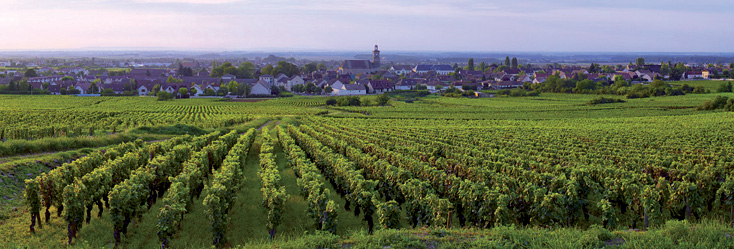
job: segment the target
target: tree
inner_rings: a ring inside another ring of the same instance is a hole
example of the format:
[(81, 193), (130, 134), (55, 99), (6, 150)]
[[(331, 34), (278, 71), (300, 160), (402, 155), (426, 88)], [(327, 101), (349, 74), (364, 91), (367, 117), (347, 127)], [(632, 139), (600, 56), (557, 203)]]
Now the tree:
[(28, 78), (33, 77), (38, 77), (38, 75), (34, 69), (27, 69), (24, 74), (24, 76)]
[(277, 67), (274, 67), (271, 73), (272, 75), (276, 76), (282, 73), (289, 77), (291, 77), (300, 73), (299, 68), (295, 65), (291, 63), (284, 61), (279, 61), (276, 66)]
[(333, 88), (330, 86), (328, 86), (324, 88), (324, 93), (329, 94), (331, 94), (333, 92)]
[(73, 87), (69, 87), (67, 91), (67, 94), (71, 95), (80, 94), (81, 94), (81, 91), (78, 89)]
[(315, 62), (311, 62), (304, 65), (302, 69), (302, 72), (306, 74), (309, 74), (317, 70), (317, 64)]
[(588, 72), (591, 73), (599, 73), (603, 70), (602, 69), (600, 65), (596, 63), (592, 63), (589, 67)]
[(270, 87), (271, 89), (271, 94), (274, 95), (279, 95), (281, 91), (280, 88), (274, 85)]
[(510, 65), (511, 67), (511, 64), (509, 56), (508, 56), (505, 58), (504, 65), (509, 67)]
[(467, 69), (469, 71), (474, 71), (475, 69), (474, 60), (475, 59), (471, 58), (468, 60), (468, 64)]
[(242, 92), (245, 96), (249, 96), (251, 92), (252, 88), (252, 86), (248, 84), (243, 84), (240, 88)]
[(106, 89), (105, 89), (101, 92), (101, 96), (114, 96), (115, 94), (114, 90), (109, 88)]
[(182, 64), (179, 63), (179, 66), (177, 70), (177, 75), (180, 76), (193, 76), (193, 71), (191, 68), (187, 67), (183, 67)]
[(680, 79), (685, 71), (687, 70), (687, 67), (682, 63), (677, 63), (675, 67), (671, 69), (670, 78), (676, 80)]
[(230, 81), (227, 85), (227, 89), (231, 94), (240, 95), (238, 94), (240, 91), (240, 85), (235, 81)]
[(240, 64), (240, 65), (237, 69), (236, 77), (239, 79), (250, 79), (254, 78), (255, 71), (255, 67), (253, 63), (249, 62), (244, 62)]
[(165, 91), (159, 91), (156, 95), (158, 99), (158, 101), (165, 101), (173, 99), (173, 95), (172, 94)]
[(628, 86), (628, 82), (626, 81), (622, 75), (616, 75), (614, 78), (614, 85), (617, 87), (623, 87)]
[(390, 98), (386, 93), (382, 93), (384, 94), (379, 95), (376, 100), (377, 104), (377, 105), (384, 106), (389, 104)]
[(91, 83), (87, 91), (87, 93), (91, 94), (95, 94), (99, 93), (99, 88), (97, 84), (99, 81), (100, 83), (99, 79), (97, 79), (92, 82)]
[(574, 92), (579, 93), (583, 93), (587, 91), (591, 91), (596, 89), (596, 83), (593, 82), (593, 81), (586, 79), (587, 80), (582, 80), (577, 82), (575, 88), (574, 87)]
[(199, 92), (198, 91), (196, 88), (192, 87), (190, 91), (191, 95), (195, 95)]
[(519, 68), (518, 67), (518, 61), (516, 57), (513, 57), (511, 63), (511, 67), (515, 69)]
[(315, 93), (315, 92), (317, 88), (315, 84), (311, 82), (307, 83), (309, 84), (306, 84), (305, 88), (305, 92), (310, 94)]
[(732, 83), (730, 82), (726, 83), (722, 83), (718, 88), (717, 91), (720, 92), (732, 92)]
[(178, 92), (180, 97), (186, 97), (188, 93), (188, 89), (184, 87), (180, 87), (182, 88), (179, 88)]
[(479, 65), (479, 70), (483, 72), (486, 71), (487, 67), (486, 63), (483, 60)]
[(206, 88), (203, 95), (208, 96), (215, 96), (216, 94), (216, 93), (213, 89), (209, 88)]
[(324, 63), (321, 63), (317, 64), (317, 70), (321, 71), (325, 71), (329, 69), (328, 68)]
[(653, 80), (652, 84), (651, 82), (650, 85), (650, 86), (654, 88), (658, 88), (663, 87), (668, 85), (663, 81), (661, 80)]
[(167, 81), (166, 79), (166, 83), (177, 83), (184, 82), (182, 81), (184, 80), (175, 78), (172, 76), (168, 76)]
[(271, 74), (273, 70), (273, 66), (270, 64), (267, 65), (261, 69), (261, 74)]
[(161, 85), (159, 84), (155, 84), (153, 88), (153, 89), (150, 90), (150, 91), (153, 96), (157, 96), (157, 94), (160, 90), (161, 92)]
[(669, 64), (663, 63), (661, 63), (661, 67), (660, 72), (661, 75), (665, 76), (671, 73), (671, 70)]
[(645, 65), (645, 61), (644, 58), (640, 57), (636, 59), (635, 64), (639, 67), (643, 67)]

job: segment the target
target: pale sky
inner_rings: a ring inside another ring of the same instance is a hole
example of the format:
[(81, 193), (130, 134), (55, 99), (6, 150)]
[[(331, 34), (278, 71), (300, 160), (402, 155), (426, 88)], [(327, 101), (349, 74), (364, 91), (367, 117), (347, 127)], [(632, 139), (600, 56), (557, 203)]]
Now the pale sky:
[(531, 51), (606, 52), (734, 52), (734, 1), (728, 0), (510, 0), (486, 1), (454, 0), (174, 0), (0, 0), (0, 50), (143, 48), (160, 48), (182, 50), (212, 50), (216, 51), (285, 49), (300, 50), (370, 50), (378, 43), (383, 51)]

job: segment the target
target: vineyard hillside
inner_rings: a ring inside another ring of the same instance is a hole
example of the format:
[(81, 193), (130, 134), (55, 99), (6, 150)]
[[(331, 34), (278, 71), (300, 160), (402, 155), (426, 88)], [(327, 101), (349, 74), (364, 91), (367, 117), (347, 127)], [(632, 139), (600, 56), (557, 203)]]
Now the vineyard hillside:
[(509, 248), (734, 248), (734, 111), (706, 107), (719, 100), (734, 99), (733, 93), (707, 93), (619, 100), (618, 96), (544, 93), (538, 96), (518, 97), (456, 98), (439, 96), (393, 95), (350, 97), (293, 97), (249, 102), (214, 99), (181, 99), (165, 101), (142, 97), (0, 96), (0, 248)]

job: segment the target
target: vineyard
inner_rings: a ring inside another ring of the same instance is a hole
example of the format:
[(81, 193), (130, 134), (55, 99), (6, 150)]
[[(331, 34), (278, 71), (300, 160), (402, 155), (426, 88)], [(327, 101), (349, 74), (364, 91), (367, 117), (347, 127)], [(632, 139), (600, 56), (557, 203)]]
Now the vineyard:
[[(153, 98), (110, 98), (106, 97), (83, 99), (70, 96), (40, 96), (34, 97), (20, 96), (0, 97), (0, 140), (5, 141), (15, 139), (31, 140), (44, 138), (90, 136), (103, 132), (114, 133), (138, 127), (180, 124), (196, 126), (204, 129), (226, 127), (264, 117), (317, 114), (319, 110), (309, 108), (324, 103), (317, 101), (297, 101), (281, 100), (267, 101), (249, 104), (245, 107), (238, 103), (201, 99), (193, 99), (185, 102), (157, 103)], [(290, 106), (295, 108), (283, 108)]]
[(18, 206), (0, 224), (0, 244), (11, 247), (138, 248), (199, 248), (203, 247), (286, 248), (362, 247), (433, 248), (440, 244), (446, 247), (566, 247), (570, 248), (625, 247), (674, 247), (725, 248), (734, 246), (734, 125), (734, 113), (721, 111), (696, 111), (694, 107), (716, 95), (710, 94), (652, 98), (595, 106), (584, 105), (596, 96), (561, 94), (545, 94), (539, 97), (470, 99), (429, 97), (410, 103), (391, 101), (389, 106), (328, 108), (325, 98), (289, 98), (249, 103), (194, 99), (160, 103), (144, 98), (0, 97), (2, 135), (9, 140), (30, 140), (54, 137), (99, 136), (98, 133), (183, 124), (197, 127), (207, 132), (189, 135), (171, 135), (155, 141), (137, 140), (85, 151), (83, 156), (51, 160), (32, 174), (10, 166), (2, 172), (1, 183), (22, 186), (22, 192), (4, 199), (19, 199)]

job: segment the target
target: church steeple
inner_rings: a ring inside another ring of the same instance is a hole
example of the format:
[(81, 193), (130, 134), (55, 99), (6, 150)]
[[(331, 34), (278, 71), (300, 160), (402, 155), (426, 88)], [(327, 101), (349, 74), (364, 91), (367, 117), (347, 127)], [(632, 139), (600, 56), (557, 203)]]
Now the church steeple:
[(373, 52), (373, 67), (376, 68), (380, 68), (380, 52), (378, 48), (378, 45), (375, 45), (375, 48)]

